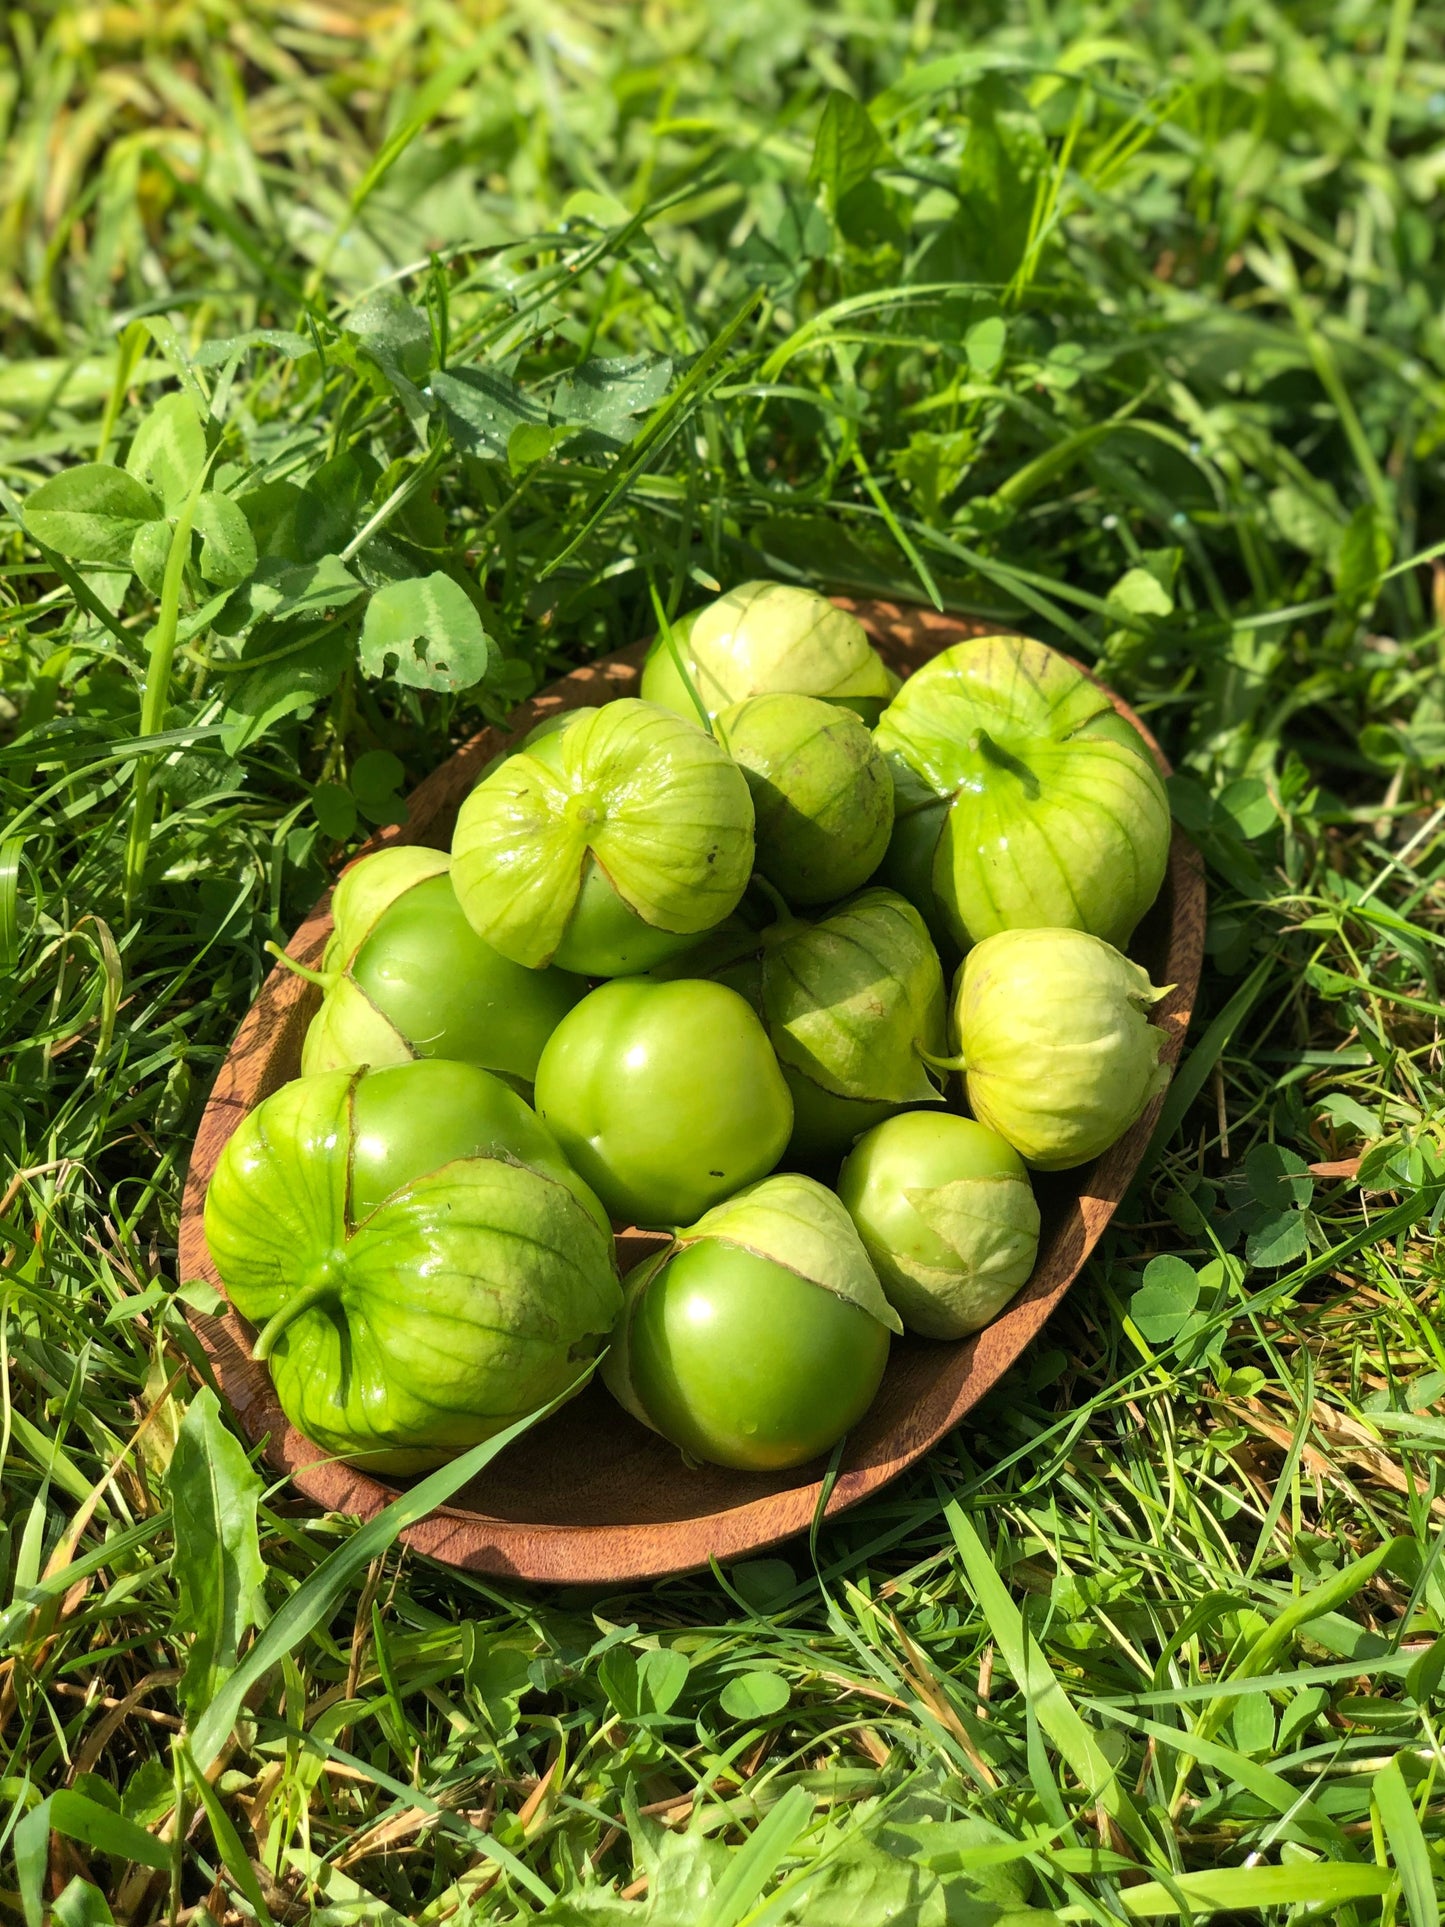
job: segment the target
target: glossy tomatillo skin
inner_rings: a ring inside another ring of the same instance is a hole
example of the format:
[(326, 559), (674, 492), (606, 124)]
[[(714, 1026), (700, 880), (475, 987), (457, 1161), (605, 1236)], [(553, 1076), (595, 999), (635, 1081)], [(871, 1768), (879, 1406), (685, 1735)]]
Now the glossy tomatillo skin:
[(568, 1390), (609, 1333), (620, 1304), (612, 1245), (600, 1212), (520, 1099), (497, 1079), (474, 1067), (434, 1060), (374, 1073), (326, 1072), (287, 1084), (243, 1119), (224, 1149), (206, 1194), (205, 1231), (214, 1262), (235, 1309), (261, 1329), (257, 1342), (287, 1417), (317, 1447), (382, 1471), (405, 1473), (435, 1466)]
[(956, 644), (912, 675), (879, 721), (874, 740), (890, 762), (895, 784), (895, 829), (882, 875), (915, 902), (936, 930), (946, 930), (961, 949), (1003, 929), (1073, 927), (1123, 945), (1159, 891), (1166, 869), (1170, 836), (1169, 804), (1149, 746), (1096, 685), (1057, 652), (1024, 637), (990, 636)]
[(866, 1411), (881, 1381), (897, 1319), (889, 1309), (846, 1214), (832, 1195), (806, 1177), (779, 1174), (717, 1207), (624, 1281), (625, 1309), (603, 1369), (604, 1381), (629, 1411), (695, 1458), (747, 1470), (773, 1470), (801, 1464), (828, 1450)]
[(1041, 1217), (1021, 1158), (1001, 1137), (976, 1122), (951, 1113), (915, 1111), (896, 1115), (864, 1135), (844, 1162), (837, 1191), (852, 1218), (885, 1291), (909, 1330), (936, 1339), (958, 1339), (988, 1324), (1029, 1278), (1037, 1252)]
[(554, 962), (586, 975), (639, 971), (716, 924), (735, 907), (746, 885), (753, 863), (753, 806), (743, 774), (703, 729), (654, 704), (620, 697), (597, 708), (580, 708), (486, 774), (462, 805), (453, 839), (453, 883), (472, 928), (496, 950), (534, 970)]
[(844, 705), (872, 724), (899, 684), (874, 650), (860, 621), (814, 590), (770, 581), (745, 582), (672, 626), (672, 637), (659, 636), (650, 649), (642, 677), (641, 696), (698, 721), (698, 706), (688, 684), (710, 716), (747, 698), (772, 692), (805, 695)]
[(893, 821), (892, 777), (863, 723), (850, 711), (808, 696), (778, 694), (753, 697), (718, 714), (717, 736), (743, 770), (753, 796), (758, 870), (793, 904), (836, 902), (863, 886), (877, 868), (887, 848)]
[(460, 1158), (496, 1156), (512, 1159), (567, 1187), (609, 1237), (611, 1225), (599, 1200), (566, 1160), (555, 1138), (533, 1109), (504, 1080), (472, 1065), (424, 1059), (416, 1065), (376, 1071), (358, 1080), (353, 1091), (349, 1217), (357, 1224), (403, 1186)]
[(1030, 1165), (1047, 1170), (1070, 1168), (1093, 1159), (1116, 1141), (1167, 1085), (1170, 1071), (1158, 1061), (1165, 1034), (1147, 1020), (1147, 1011), (1167, 992), (1152, 985), (1145, 970), (1099, 939), (1074, 930), (1025, 930), (1000, 933), (979, 943), (965, 959), (955, 987), (954, 1017), (969, 1104), (978, 1120), (1005, 1139)]
[(668, 1226), (692, 1220), (714, 1203), (771, 1170), (787, 1145), (794, 1115), (788, 1088), (763, 1028), (744, 998), (719, 983), (688, 979), (664, 982), (629, 978), (602, 985), (579, 1004), (553, 1033), (537, 1070), (537, 1109), (572, 1163), (618, 1222)]
[(563, 1014), (585, 994), (585, 983), (559, 970), (530, 971), (500, 955), (475, 934), (462, 912), (448, 877), (449, 858), (441, 852), (394, 845), (364, 858), (344, 874), (333, 899), (334, 930), (326, 954), (327, 989), (302, 1046), (302, 1073), (404, 1064), (416, 1058), (458, 1059), (530, 1085), (543, 1044)]
[(757, 935), (739, 929), (710, 939), (665, 969), (669, 974), (691, 969), (733, 986), (759, 1011), (795, 1102), (791, 1156), (819, 1169), (842, 1155), (859, 1134), (906, 1105), (942, 1101), (922, 1053), (938, 1057), (947, 1049), (945, 996), (941, 964), (918, 911), (896, 892), (870, 887), (812, 924), (785, 914)]

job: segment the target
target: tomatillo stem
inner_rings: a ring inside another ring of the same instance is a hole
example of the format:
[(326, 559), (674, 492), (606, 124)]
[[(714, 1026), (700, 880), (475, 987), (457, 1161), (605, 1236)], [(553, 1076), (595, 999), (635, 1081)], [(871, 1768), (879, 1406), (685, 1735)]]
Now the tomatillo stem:
[(305, 965), (294, 959), (273, 941), (267, 941), (262, 948), (295, 975), (319, 987), (324, 991), (330, 988), (333, 980), (331, 976)]
[(915, 1040), (915, 1047), (921, 1059), (931, 1068), (945, 1072), (955, 1071), (964, 1072), (968, 1067), (963, 1053), (953, 1056), (944, 1056), (931, 1053), (921, 1043)]
[(330, 1263), (324, 1263), (315, 1277), (294, 1293), (270, 1318), (259, 1333), (252, 1350), (252, 1357), (258, 1361), (265, 1361), (271, 1353), (277, 1340), (295, 1318), (321, 1301), (336, 1294), (339, 1284)]
[(987, 731), (980, 729), (974, 738), (974, 745), (983, 756), (1000, 768), (1008, 771), (1020, 780), (1031, 799), (1040, 795), (1040, 785), (1037, 776), (1025, 762), (991, 737)]
[(758, 890), (768, 901), (775, 914), (775, 921), (764, 934), (765, 941), (775, 941), (793, 930), (804, 927), (800, 919), (796, 917), (778, 890), (760, 872), (755, 872), (751, 880)]

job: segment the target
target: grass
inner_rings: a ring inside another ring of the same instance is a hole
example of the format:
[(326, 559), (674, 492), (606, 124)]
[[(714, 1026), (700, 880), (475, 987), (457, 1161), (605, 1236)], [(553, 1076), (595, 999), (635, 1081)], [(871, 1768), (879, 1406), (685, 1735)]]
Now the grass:
[[(1445, 1876), (1440, 1276), (1445, 565), (1442, 561), (1445, 48), (1438, 18), (1410, 0), (902, 9), (883, 0), (596, 6), (47, 3), (9, 12), (0, 169), (0, 670), (2, 1402), (0, 1413), (0, 1908), (31, 1920), (419, 1922), (960, 1923), (1158, 1918), (1435, 1925)], [(1198, 1018), (1152, 1162), (1070, 1301), (1001, 1392), (888, 1493), (779, 1555), (629, 1593), (550, 1595), (459, 1577), (267, 1487), (195, 1377), (174, 1255), (179, 1184), (204, 1092), (266, 961), (344, 855), (458, 739), (551, 675), (756, 572), (912, 598), (1021, 626), (1090, 659), (1146, 715), (1179, 768), (1174, 803), (1210, 864), (1209, 959)], [(414, 581), (440, 573), (468, 597), (419, 657)], [(74, 465), (124, 457), (154, 505), (127, 522), (114, 478), (55, 484)], [(368, 614), (389, 584), (400, 648)]]

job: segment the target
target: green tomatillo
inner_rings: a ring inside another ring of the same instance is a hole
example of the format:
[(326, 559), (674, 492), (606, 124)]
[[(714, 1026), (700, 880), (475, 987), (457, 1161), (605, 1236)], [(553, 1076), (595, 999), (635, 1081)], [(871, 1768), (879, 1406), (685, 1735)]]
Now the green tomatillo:
[(669, 1227), (689, 1221), (713, 1204), (772, 1169), (788, 1144), (794, 1107), (772, 1047), (754, 1011), (735, 991), (712, 981), (624, 979), (602, 985), (575, 1007), (552, 1034), (537, 1070), (537, 1107), (568, 1157), (618, 1222)]
[(965, 959), (955, 987), (954, 1020), (968, 1100), (976, 1118), (1007, 1141), (1030, 1164), (1045, 1170), (1065, 1169), (1091, 1160), (1112, 1145), (1167, 1086), (1170, 1070), (1158, 1060), (1166, 1037), (1145, 1013), (1168, 992), (1153, 985), (1144, 969), (1102, 940), (1075, 930), (1031, 929), (999, 933), (978, 944)]
[(224, 1148), (206, 1193), (205, 1234), (216, 1268), (236, 1310), (260, 1328), (254, 1354), (268, 1362), (278, 1398), (290, 1422), (319, 1448), (384, 1472), (409, 1473), (437, 1465), (568, 1390), (607, 1339), (621, 1302), (606, 1215), (528, 1106), (501, 1080), (470, 1064), (425, 1060), (374, 1072), (325, 1072), (286, 1084), (244, 1118)]
[(847, 706), (872, 725), (900, 682), (873, 649), (859, 620), (813, 589), (764, 580), (744, 583), (676, 623), (652, 644), (642, 673), (641, 696), (697, 721), (700, 706), (710, 716), (746, 698), (767, 693), (803, 694)]
[(476, 934), (462, 912), (449, 878), (450, 860), (444, 852), (395, 844), (360, 860), (343, 874), (332, 900), (333, 929), (320, 974), (324, 1002), (308, 1028), (300, 1059), (303, 1073), (405, 1064), (417, 1058), (447, 1058), (476, 1064), (522, 1084), (531, 1084), (543, 1045), (558, 1021), (586, 992), (585, 981), (556, 969), (530, 970), (497, 952)]
[(892, 778), (866, 727), (852, 712), (809, 696), (776, 694), (752, 697), (719, 713), (716, 735), (744, 772), (755, 804), (756, 868), (791, 902), (804, 905), (836, 901), (863, 886), (874, 872), (887, 849), (893, 821)]
[(1003, 929), (1069, 926), (1123, 945), (1160, 890), (1171, 834), (1168, 800), (1153, 755), (1137, 730), (1115, 710), (1107, 694), (1070, 661), (1044, 645), (1018, 636), (985, 636), (947, 649), (909, 678), (878, 724), (874, 740), (890, 762), (895, 784), (895, 827), (882, 875), (920, 907), (940, 941), (946, 933), (961, 949)]
[(893, 891), (870, 887), (813, 924), (794, 917), (780, 904), (777, 921), (759, 934), (736, 928), (708, 940), (655, 975), (689, 972), (729, 984), (757, 1009), (783, 1069), (795, 1106), (791, 1156), (819, 1168), (840, 1157), (859, 1134), (905, 1106), (941, 1102), (928, 1062), (946, 1048), (946, 1007), (942, 968), (922, 919), (912, 905)]
[(864, 1135), (844, 1162), (837, 1191), (852, 1218), (888, 1298), (910, 1331), (935, 1339), (958, 1339), (988, 1324), (1030, 1276), (1037, 1252), (1041, 1218), (1023, 1162), (1002, 1138), (975, 1121), (947, 1112), (915, 1111), (894, 1116)]
[(517, 963), (536, 970), (551, 963), (592, 977), (637, 973), (690, 944), (733, 910), (746, 885), (753, 862), (753, 806), (743, 774), (703, 729), (652, 703), (623, 698), (571, 712), (487, 773), (462, 805), (452, 842), (454, 888), (469, 922), (486, 943)]
[(624, 1310), (602, 1369), (605, 1383), (627, 1410), (694, 1458), (741, 1469), (767, 1471), (801, 1464), (826, 1451), (863, 1416), (877, 1391), (899, 1320), (885, 1298), (847, 1213), (832, 1192), (805, 1176), (779, 1173), (713, 1208), (624, 1280)]

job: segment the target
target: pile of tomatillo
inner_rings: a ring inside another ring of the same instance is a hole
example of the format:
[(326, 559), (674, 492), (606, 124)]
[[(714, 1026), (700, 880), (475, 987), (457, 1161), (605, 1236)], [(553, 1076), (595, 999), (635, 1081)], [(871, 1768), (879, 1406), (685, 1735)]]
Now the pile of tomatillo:
[[(637, 697), (553, 714), (488, 769), (461, 807), (450, 852), (394, 845), (355, 863), (340, 880), (300, 1077), (263, 1101), (230, 1138), (209, 1186), (204, 1225), (216, 1267), (293, 1424), (325, 1452), (399, 1474), (436, 1465), (576, 1386), (594, 1358), (619, 1405), (697, 1460), (770, 1471), (816, 1458), (858, 1421), (877, 1392), (895, 1334), (957, 1340), (991, 1321), (1031, 1275), (1041, 1222), (1029, 1176), (1091, 1161), (1135, 1122), (1167, 1078), (1149, 1008), (1163, 994), (1122, 950), (1162, 884), (1170, 834), (1167, 800), (1151, 751), (1096, 684), (1043, 644), (993, 635), (952, 646), (899, 686), (855, 618), (809, 590), (761, 581), (742, 586), (675, 625), (652, 646)], [(619, 1283), (614, 1227), (661, 1227), (669, 1239)]]

